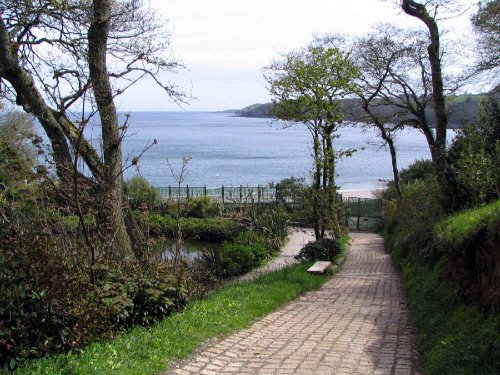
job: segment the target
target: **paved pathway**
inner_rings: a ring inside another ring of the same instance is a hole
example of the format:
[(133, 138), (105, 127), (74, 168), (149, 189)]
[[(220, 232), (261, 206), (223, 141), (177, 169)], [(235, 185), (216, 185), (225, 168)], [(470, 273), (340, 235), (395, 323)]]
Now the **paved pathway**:
[(235, 279), (237, 281), (245, 281), (250, 280), (262, 274), (277, 270), (298, 262), (294, 258), (307, 243), (315, 240), (314, 231), (311, 229), (305, 228), (293, 227), (288, 237), (288, 241), (280, 250), (279, 255), (264, 266), (254, 270), (246, 274)]
[(342, 271), (328, 281), (317, 291), (307, 293), (275, 312), (255, 323), (249, 328), (208, 344), (169, 373), (181, 375), (202, 374), (332, 374), (339, 375), (390, 374), (413, 375), (420, 374), (417, 365), (417, 357), (407, 303), (400, 276), (394, 267), (388, 254), (384, 252), (382, 240), (378, 235), (353, 233), (354, 242)]

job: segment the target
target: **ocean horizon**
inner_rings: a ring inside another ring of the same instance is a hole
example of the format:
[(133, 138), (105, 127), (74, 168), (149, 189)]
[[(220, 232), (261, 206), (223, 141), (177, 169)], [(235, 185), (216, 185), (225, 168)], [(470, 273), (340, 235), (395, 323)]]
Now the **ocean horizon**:
[[(292, 176), (311, 181), (313, 165), (311, 136), (303, 124), (288, 125), (276, 119), (240, 117), (228, 112), (178, 111), (134, 111), (120, 113), (121, 117), (130, 113), (128, 132), (122, 142), (122, 149), (125, 166), (124, 179), (139, 175), (145, 177), (155, 187), (177, 186), (177, 182), (169, 170), (168, 163), (178, 172), (184, 156), (190, 156), (182, 186), (215, 188), (223, 186), (264, 186)], [(370, 190), (383, 187), (386, 181), (392, 179), (392, 169), (389, 152), (381, 146), (374, 130), (356, 126), (345, 126), (339, 130), (339, 138), (334, 140), (334, 148), (339, 151), (350, 148), (358, 149), (353, 156), (339, 160), (336, 167), (337, 175), (337, 185), (344, 190)], [(424, 136), (418, 130), (408, 129), (400, 132), (396, 140), (399, 169), (405, 168), (416, 160), (430, 158), (430, 153)], [(93, 124), (86, 129), (86, 136), (92, 139), (94, 144), (98, 144), (100, 136), (100, 125)], [(130, 166), (132, 160), (155, 140), (155, 144), (142, 155), (137, 166)]]

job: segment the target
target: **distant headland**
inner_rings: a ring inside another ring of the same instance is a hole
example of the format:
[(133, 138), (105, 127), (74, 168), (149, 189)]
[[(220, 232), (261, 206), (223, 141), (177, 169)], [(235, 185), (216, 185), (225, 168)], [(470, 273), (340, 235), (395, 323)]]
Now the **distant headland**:
[[(486, 94), (480, 94), (476, 95), (463, 95), (451, 96), (447, 98), (449, 105), (449, 128), (460, 128), (465, 124), (473, 122), (476, 115), (479, 110), (481, 101), (485, 98)], [(242, 109), (236, 109), (221, 111), (225, 113), (232, 113), (240, 117), (269, 118), (276, 118), (273, 109), (273, 103), (256, 103), (248, 106)], [(356, 108), (352, 99), (341, 99), (341, 108), (344, 108), (344, 118), (346, 121), (353, 120), (356, 113), (362, 110), (360, 108)], [(434, 113), (431, 108), (428, 108), (428, 118), (431, 124), (434, 122)]]

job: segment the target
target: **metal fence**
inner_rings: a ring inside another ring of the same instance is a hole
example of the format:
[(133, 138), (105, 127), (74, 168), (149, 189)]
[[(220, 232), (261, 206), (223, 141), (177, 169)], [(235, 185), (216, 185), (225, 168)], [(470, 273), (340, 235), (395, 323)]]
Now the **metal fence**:
[[(292, 207), (300, 207), (301, 203), (300, 198), (295, 195), (287, 195), (280, 191), (275, 187), (267, 187), (259, 186), (255, 187), (247, 186), (230, 187), (222, 186), (218, 188), (196, 187), (185, 186), (181, 187), (167, 186), (169, 187), (156, 187), (157, 190), (164, 198), (184, 201), (188, 201), (194, 198), (202, 196), (206, 196), (217, 202), (227, 205), (267, 205), (279, 202), (284, 203)], [(363, 230), (377, 230), (383, 225), (382, 210), (382, 199), (377, 199), (350, 197), (343, 198), (341, 194), (337, 194), (337, 200), (345, 203), (347, 207), (345, 220), (350, 229)]]
[(223, 204), (267, 204), (277, 202), (277, 189), (274, 187), (264, 187), (260, 186), (254, 187), (246, 186), (232, 187), (221, 186), (220, 188), (194, 187), (187, 186), (183, 187), (175, 187), (170, 186), (166, 187), (156, 187), (157, 191), (165, 198), (187, 201), (194, 198), (202, 196), (206, 196)]

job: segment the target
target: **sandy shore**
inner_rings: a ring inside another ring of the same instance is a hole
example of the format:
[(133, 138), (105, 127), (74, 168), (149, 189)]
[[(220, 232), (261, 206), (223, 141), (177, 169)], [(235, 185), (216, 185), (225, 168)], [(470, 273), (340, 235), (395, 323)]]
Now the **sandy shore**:
[(376, 198), (378, 193), (383, 189), (362, 190), (351, 190), (345, 189), (347, 190), (341, 190), (339, 191), (342, 195), (344, 198), (349, 197), (370, 198)]

